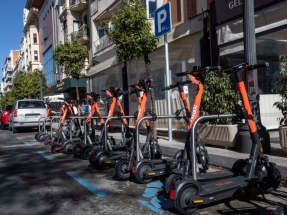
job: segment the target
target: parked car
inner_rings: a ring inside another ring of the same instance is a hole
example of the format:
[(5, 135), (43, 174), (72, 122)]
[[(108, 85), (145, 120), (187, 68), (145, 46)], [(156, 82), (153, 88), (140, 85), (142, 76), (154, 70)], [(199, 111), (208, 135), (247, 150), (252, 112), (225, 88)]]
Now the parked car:
[(9, 120), (11, 112), (12, 106), (13, 105), (6, 105), (3, 109), (3, 110), (0, 115), (0, 117), (1, 129), (3, 130), (7, 127), (9, 126)]
[[(43, 100), (35, 99), (20, 99), (22, 100), (17, 100), (13, 106), (12, 109), (9, 121), (9, 130), (15, 132), (19, 129), (24, 128), (38, 128), (39, 124), (39, 120), (43, 122), (46, 114), (46, 108)], [(49, 126), (50, 121), (45, 124)]]

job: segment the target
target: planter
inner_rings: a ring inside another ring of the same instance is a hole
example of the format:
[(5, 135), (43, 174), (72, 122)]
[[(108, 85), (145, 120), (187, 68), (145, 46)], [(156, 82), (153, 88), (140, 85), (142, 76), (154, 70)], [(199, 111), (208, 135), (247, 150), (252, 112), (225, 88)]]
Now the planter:
[(280, 144), (283, 150), (287, 153), (287, 126), (280, 126), (279, 129), (279, 134)]
[(231, 148), (236, 148), (237, 146), (237, 139), (236, 137), (240, 126), (243, 126), (241, 125), (236, 124), (234, 125), (200, 125), (198, 129), (198, 137), (200, 140), (200, 142), (202, 142), (206, 144), (225, 147), (226, 149)]

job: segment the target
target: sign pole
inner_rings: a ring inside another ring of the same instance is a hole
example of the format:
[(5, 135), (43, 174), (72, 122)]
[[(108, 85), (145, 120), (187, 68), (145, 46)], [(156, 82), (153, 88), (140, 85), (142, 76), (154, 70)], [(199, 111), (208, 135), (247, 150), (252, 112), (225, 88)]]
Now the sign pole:
[[(166, 66), (166, 83), (168, 87), (170, 84), (169, 64), (169, 60), (168, 45), (168, 38), (166, 33), (164, 36), (164, 39), (165, 52)], [(167, 90), (167, 108), (169, 117), (171, 114), (172, 116), (171, 111), (171, 99), (170, 90)], [(172, 141), (173, 138), (172, 133), (172, 120), (170, 117), (168, 120), (168, 131), (169, 141)]]
[[(168, 43), (168, 39), (167, 35), (172, 29), (171, 9), (171, 5), (170, 2), (168, 2), (154, 11), (154, 18), (155, 36), (158, 37), (164, 35), (165, 56), (166, 62), (166, 85), (168, 86), (170, 85), (170, 81), (169, 60)], [(172, 115), (171, 112), (171, 101), (170, 90), (167, 90), (166, 97), (167, 95), (167, 105), (168, 115)], [(172, 141), (172, 118), (168, 119), (168, 131), (169, 141)]]

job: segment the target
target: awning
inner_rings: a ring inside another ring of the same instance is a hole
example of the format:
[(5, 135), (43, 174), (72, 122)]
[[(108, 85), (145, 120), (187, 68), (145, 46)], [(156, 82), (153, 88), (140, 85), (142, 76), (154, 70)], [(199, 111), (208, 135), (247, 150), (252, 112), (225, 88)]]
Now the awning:
[[(58, 81), (57, 84), (52, 86), (52, 89), (53, 93), (57, 93), (70, 91), (72, 88), (76, 88), (76, 79), (74, 78), (70, 78), (62, 81)], [(88, 79), (89, 78), (80, 78), (78, 81), (78, 87), (81, 88), (86, 88), (86, 83)]]

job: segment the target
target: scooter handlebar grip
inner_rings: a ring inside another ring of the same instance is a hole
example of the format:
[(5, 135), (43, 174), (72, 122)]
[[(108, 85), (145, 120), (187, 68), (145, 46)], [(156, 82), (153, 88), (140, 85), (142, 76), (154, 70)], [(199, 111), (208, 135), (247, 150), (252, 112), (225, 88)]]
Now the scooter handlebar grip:
[(252, 70), (256, 69), (261, 68), (269, 67), (269, 63), (268, 62), (264, 62), (266, 63), (258, 64), (248, 65), (247, 70)]
[(179, 77), (180, 76), (184, 76), (191, 73), (188, 71), (186, 72), (182, 72), (174, 74)]
[(162, 88), (161, 92), (162, 91), (163, 91), (171, 89), (169, 85), (168, 87)]

